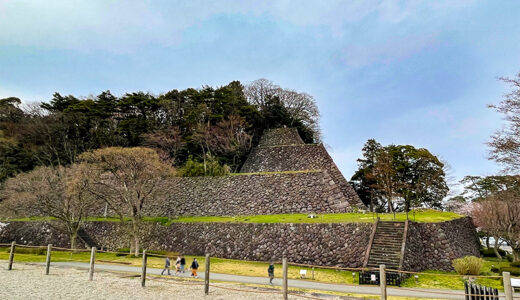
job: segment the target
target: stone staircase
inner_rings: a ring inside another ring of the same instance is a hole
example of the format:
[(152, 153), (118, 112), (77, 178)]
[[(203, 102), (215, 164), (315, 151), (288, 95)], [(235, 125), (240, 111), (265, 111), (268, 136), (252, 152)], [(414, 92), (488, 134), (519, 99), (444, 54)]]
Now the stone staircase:
[(78, 231), (78, 238), (82, 240), (89, 248), (95, 247), (99, 249), (99, 246), (91, 237), (83, 228), (80, 228)]
[(378, 268), (381, 264), (385, 265), (387, 269), (399, 269), (400, 267), (402, 245), (405, 232), (405, 222), (384, 221), (378, 221), (376, 225), (376, 230), (370, 248), (369, 256), (365, 264), (365, 267), (374, 268)]

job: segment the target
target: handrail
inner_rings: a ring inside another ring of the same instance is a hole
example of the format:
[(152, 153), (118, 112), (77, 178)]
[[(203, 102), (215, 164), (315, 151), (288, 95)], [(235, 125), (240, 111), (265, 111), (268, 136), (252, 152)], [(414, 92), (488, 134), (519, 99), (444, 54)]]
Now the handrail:
[(376, 233), (378, 222), (379, 224), (379, 218), (378, 216), (373, 226), (367, 249), (367, 251), (365, 254), (364, 263), (363, 261), (363, 266), (365, 269), (368, 264), (368, 262), (372, 245)]
[(400, 261), (399, 265), (399, 269), (400, 271), (403, 267), (405, 253), (406, 247), (407, 237), (409, 224), (409, 220), (407, 219), (405, 222), (405, 226), (403, 235), (403, 239), (402, 244)]

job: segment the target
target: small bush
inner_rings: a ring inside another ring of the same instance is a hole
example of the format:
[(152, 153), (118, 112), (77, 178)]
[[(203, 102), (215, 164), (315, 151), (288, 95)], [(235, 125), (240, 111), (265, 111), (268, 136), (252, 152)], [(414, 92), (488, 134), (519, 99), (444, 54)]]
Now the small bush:
[(500, 269), (498, 267), (494, 266), (492, 266), (490, 270), (492, 271), (490, 272), (496, 273), (500, 273)]
[[(483, 257), (496, 257), (496, 255), (494, 251), (495, 250), (491, 248), (487, 248), (485, 249), (481, 249), (480, 252)], [(504, 257), (505, 256), (507, 256), (507, 252), (501, 249), (498, 249), (499, 254)]]
[(501, 268), (500, 269), (500, 273), (505, 272), (511, 272), (509, 273), (513, 276), (520, 276), (520, 267), (503, 267)]
[(473, 256), (466, 256), (466, 257), (453, 260), (452, 264), (457, 273), (461, 275), (479, 275), (484, 262), (483, 259)]
[(520, 261), (516, 261), (518, 262), (512, 262), (511, 265), (510, 263), (511, 267), (520, 267)]

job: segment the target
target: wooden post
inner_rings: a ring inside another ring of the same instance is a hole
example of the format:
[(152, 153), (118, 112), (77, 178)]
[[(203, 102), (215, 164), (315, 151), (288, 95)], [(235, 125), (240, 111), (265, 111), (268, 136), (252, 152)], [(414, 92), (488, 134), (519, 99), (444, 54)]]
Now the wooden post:
[(50, 265), (51, 258), (52, 244), (48, 244), (47, 250), (46, 263), (46, 269), (45, 274), (48, 275), (49, 275)]
[(287, 258), (283, 258), (282, 261), (283, 283), (282, 281), (283, 293), (283, 299), (286, 300), (288, 299), (288, 269)]
[(210, 268), (210, 255), (208, 254), (206, 254), (205, 261), (205, 288), (204, 290), (206, 295), (210, 294), (209, 293), (209, 286)]
[(15, 246), (15, 242), (14, 240), (11, 244), (10, 253), (9, 257), (8, 270), (12, 270), (13, 260), (14, 262)]
[(510, 272), (503, 272), (503, 281), (505, 297), (506, 300), (513, 300), (513, 295), (511, 283)]
[(92, 247), (91, 252), (90, 264), (89, 271), (89, 280), (91, 281), (93, 280), (94, 270), (95, 259), (96, 251), (96, 247)]
[(147, 259), (147, 251), (145, 250), (143, 250), (142, 266), (141, 283), (142, 287), (145, 287), (146, 277)]
[(314, 267), (312, 267), (312, 280), (315, 280), (314, 271)]
[(380, 300), (387, 300), (387, 296), (386, 281), (386, 276), (385, 265), (383, 264), (381, 265), (380, 266), (380, 280), (381, 296)]

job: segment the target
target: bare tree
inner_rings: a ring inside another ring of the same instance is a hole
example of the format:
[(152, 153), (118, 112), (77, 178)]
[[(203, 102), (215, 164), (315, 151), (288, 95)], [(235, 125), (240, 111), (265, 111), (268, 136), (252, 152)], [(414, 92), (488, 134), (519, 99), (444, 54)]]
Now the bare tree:
[(497, 162), (504, 167), (504, 170), (517, 174), (520, 169), (520, 73), (514, 78), (500, 78), (503, 82), (509, 83), (512, 87), (512, 91), (504, 96), (504, 99), (497, 105), (489, 105), (489, 107), (494, 109), (503, 115), (506, 122), (507, 120), (507, 127), (497, 131), (491, 138), (491, 140), (488, 144), (491, 148), (489, 158)]
[(89, 168), (84, 164), (77, 164), (67, 168), (63, 167), (39, 167), (28, 173), (22, 173), (7, 181), (5, 191), (7, 196), (5, 201), (2, 204), (6, 209), (18, 216), (37, 216), (42, 215), (52, 217), (56, 219), (65, 227), (70, 239), (71, 248), (75, 249), (77, 239), (78, 231), (92, 210), (95, 203), (95, 198), (89, 192), (91, 182), (89, 180), (95, 176)]
[(314, 97), (306, 93), (302, 93), (289, 89), (281, 88), (281, 87), (266, 79), (258, 79), (245, 86), (245, 90), (244, 92), (249, 103), (256, 105), (261, 110), (265, 109), (266, 106), (273, 97), (277, 97), (286, 109), (293, 121), (294, 122), (298, 120), (311, 129), (318, 135), (315, 139), (319, 139), (320, 130), (319, 123), (320, 114)]
[(124, 225), (128, 217), (131, 221), (130, 226), (131, 251), (137, 256), (139, 252), (140, 242), (140, 229), (142, 224), (143, 210), (147, 203), (163, 196), (167, 192), (162, 185), (167, 178), (174, 175), (174, 169), (168, 164), (163, 163), (156, 152), (152, 149), (140, 147), (128, 148), (112, 147), (84, 153), (79, 159), (88, 163), (101, 174), (92, 179), (93, 183), (92, 193), (106, 202), (109, 207), (118, 215)]
[[(502, 191), (486, 198), (486, 199), (473, 206), (472, 215), (474, 219), (475, 225), (489, 233), (495, 238), (495, 243), (498, 243), (498, 239), (502, 237), (513, 250), (513, 259), (515, 262), (520, 261), (520, 197), (517, 191), (509, 190), (507, 191)], [(498, 252), (496, 247), (494, 251)]]

